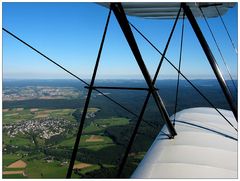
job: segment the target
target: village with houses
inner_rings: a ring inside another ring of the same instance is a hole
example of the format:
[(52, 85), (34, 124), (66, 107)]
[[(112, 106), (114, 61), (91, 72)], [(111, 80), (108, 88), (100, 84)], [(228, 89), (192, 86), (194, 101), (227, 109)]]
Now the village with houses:
[(72, 87), (59, 87), (41, 86), (27, 86), (25, 87), (5, 88), (2, 93), (3, 101), (10, 101), (38, 99), (66, 99), (79, 97), (82, 93), (83, 92), (79, 91)]
[(12, 138), (16, 137), (19, 134), (28, 135), (31, 133), (37, 133), (39, 137), (44, 139), (48, 139), (55, 135), (59, 135), (65, 131), (66, 127), (68, 127), (70, 122), (67, 120), (61, 118), (55, 119), (57, 118), (41, 118), (43, 119), (33, 120), (27, 120), (23, 121), (13, 124), (4, 125), (3, 127), (3, 131), (6, 131), (8, 136)]
[[(30, 86), (23, 82), (22, 86), (14, 85), (4, 87), (3, 92), (2, 126), (3, 136), (3, 170), (2, 174), (3, 178), (65, 178), (68, 168), (74, 144), (76, 139), (76, 135), (81, 117), (86, 96), (86, 92), (81, 89), (77, 90), (76, 87), (60, 86)], [(109, 106), (109, 102), (95, 92), (92, 97), (92, 101), (97, 101), (88, 108), (79, 148), (82, 151), (78, 153), (73, 169), (73, 178), (85, 178), (97, 176), (104, 177), (116, 170), (117, 161), (121, 155), (125, 139), (126, 127), (130, 123), (130, 119), (119, 114), (113, 114), (119, 109), (105, 109)], [(117, 150), (114, 152), (110, 151), (113, 149)], [(103, 95), (109, 95), (107, 92)]]

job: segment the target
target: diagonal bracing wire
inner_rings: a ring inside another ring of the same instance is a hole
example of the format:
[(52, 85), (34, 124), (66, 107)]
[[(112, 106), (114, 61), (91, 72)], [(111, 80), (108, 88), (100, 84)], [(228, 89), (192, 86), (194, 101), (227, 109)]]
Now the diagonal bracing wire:
[[(70, 71), (65, 68), (61, 65), (59, 64), (55, 61), (44, 54), (35, 48), (18, 37), (6, 29), (4, 28), (1, 29), (7, 33), (7, 34), (11, 35), (11, 36), (19, 41), (34, 51), (45, 58), (49, 61), (51, 62), (63, 70), (77, 79), (83, 83), (87, 86), (89, 87), (89, 84), (85, 81)], [(93, 87), (94, 90), (99, 93), (112, 102), (120, 107), (124, 110), (137, 118), (138, 118), (138, 115), (132, 111), (116, 101), (112, 98), (105, 94), (101, 91), (96, 88)], [(147, 124), (153, 128), (155, 128), (155, 125), (151, 123), (150, 124), (147, 120), (143, 120), (143, 122)]]
[(231, 41), (232, 46), (236, 53), (237, 55), (238, 53), (238, 51), (234, 44), (234, 43), (230, 35), (225, 23), (224, 22), (224, 21), (216, 5), (215, 7), (217, 12), (219, 16), (224, 27), (226, 31), (230, 41)]
[[(234, 82), (233, 78), (232, 78), (230, 70), (225, 60), (223, 55), (217, 42), (215, 37), (209, 24), (207, 20), (201, 7), (199, 7), (200, 10), (202, 14), (207, 25), (213, 39), (218, 50), (224, 64), (231, 80), (233, 85), (236, 90), (237, 93), (237, 88), (235, 83)], [(232, 94), (231, 90), (228, 85), (227, 85), (231, 94)]]
[(169, 116), (163, 102), (161, 97), (160, 96), (157, 91), (154, 91), (154, 86), (152, 82), (153, 81), (149, 73), (141, 54), (133, 34), (130, 26), (129, 26), (127, 18), (121, 3), (112, 3), (110, 4), (112, 8), (117, 21), (124, 35), (131, 50), (144, 78), (148, 86), (151, 91), (153, 97), (157, 107), (162, 116), (162, 117), (165, 122), (168, 129), (169, 133), (173, 136), (177, 134), (169, 118)]
[[(3, 30), (21, 42), (26, 45), (33, 50), (39, 54), (44, 57), (48, 60), (56, 65), (68, 73), (82, 82), (88, 86), (90, 85), (82, 79), (77, 76), (68, 70), (66, 69), (62, 66), (51, 59), (42, 53), (25, 42), (7, 30), (3, 28), (2, 28)], [(118, 105), (125, 110), (135, 116), (138, 117), (138, 115), (128, 109), (117, 102), (113, 99), (106, 95), (104, 93), (93, 87), (91, 88), (93, 89), (104, 96), (105, 97), (114, 103)], [(164, 55), (164, 57), (173, 68), (178, 71), (178, 76), (181, 75), (198, 91), (201, 96), (206, 97), (188, 80), (180, 71), (180, 67), (178, 70)], [(237, 131), (237, 129), (227, 120), (230, 125)], [(210, 101), (206, 99), (206, 100), (210, 105), (214, 106)], [(214, 107), (219, 114), (221, 115), (226, 119), (218, 110)], [(151, 124), (143, 120), (146, 123), (151, 126), (152, 126)], [(159, 51), (161, 55), (163, 54)], [(132, 24), (129, 25), (133, 26)], [(152, 45), (151, 42), (150, 44)]]
[[(22, 43), (36, 52), (54, 64), (60, 68), (74, 77), (86, 85), (99, 93), (108, 99), (112, 102), (116, 104), (121, 107), (121, 108), (125, 110), (136, 117), (138, 117), (138, 115), (127, 108), (123, 106), (119, 103), (99, 90), (93, 86), (89, 85), (87, 82), (80, 78), (76, 75), (71, 72), (58, 63), (47, 56), (33, 47), (29, 44), (24, 41), (9, 31), (4, 28), (1, 29)], [(152, 124), (143, 119), (142, 120), (143, 122), (150, 126), (154, 128), (156, 128), (155, 125)], [(67, 178), (70, 178), (71, 176), (71, 170), (73, 169), (69, 169), (68, 173)], [(75, 144), (76, 145), (78, 145), (74, 147), (78, 148), (79, 141), (76, 141)], [(170, 136), (162, 131), (159, 132), (169, 137)], [(84, 124), (80, 124), (81, 128), (83, 125)], [(74, 158), (70, 160), (75, 160), (75, 158)]]
[(109, 12), (107, 18), (106, 23), (103, 34), (99, 49), (96, 61), (93, 72), (92, 77), (90, 83), (89, 89), (87, 95), (82, 113), (81, 120), (79, 125), (78, 130), (76, 137), (75, 143), (73, 149), (72, 154), (69, 165), (66, 178), (71, 178), (72, 173), (78, 150), (79, 145), (82, 134), (84, 123), (86, 118), (87, 112), (91, 97), (96, 76), (102, 52), (103, 46), (104, 44), (107, 31), (111, 15), (112, 10), (110, 7)]
[[(4, 28), (1, 29), (16, 39), (42, 56), (57, 66), (71, 75), (86, 85), (89, 86), (89, 84), (85, 81), (62, 66), (55, 61), (50, 58), (33, 47), (29, 44), (24, 41), (9, 31)], [(237, 130), (217, 108), (211, 103), (191, 81), (183, 74), (178, 70), (174, 64), (172, 64), (170, 60), (166, 57), (164, 57), (167, 62), (188, 82), (206, 101), (225, 119), (230, 125), (231, 126), (237, 131)], [(113, 99), (102, 92), (95, 88), (92, 88), (96, 91), (123, 109), (136, 117), (138, 117), (138, 115), (129, 109), (119, 103)], [(154, 45), (137, 29), (133, 24), (129, 22), (130, 25), (147, 41), (158, 53), (162, 55), (162, 53), (157, 49), (155, 45)], [(142, 121), (145, 122), (145, 123), (154, 128), (155, 128), (155, 126), (145, 120)]]
[[(47, 56), (41, 52), (15, 35), (6, 29), (4, 28), (1, 29), (19, 41), (24, 44), (28, 47), (48, 60), (60, 68), (74, 77), (86, 85), (89, 86), (89, 84), (85, 81), (65, 68), (52, 59)], [(207, 99), (193, 83), (183, 74), (178, 70), (174, 64), (172, 64), (170, 60), (166, 57), (164, 57), (167, 62), (182, 76), (208, 103), (227, 121), (233, 128), (237, 131), (237, 130), (225, 117), (211, 102)], [(129, 109), (119, 103), (110, 97), (105, 94), (101, 91), (95, 88), (92, 88), (96, 91), (105, 97), (112, 102), (131, 114), (136, 117), (138, 117), (138, 115)], [(162, 54), (155, 45), (154, 45), (137, 29), (133, 24), (129, 22), (129, 24), (146, 40), (161, 56)], [(145, 123), (154, 128), (156, 126), (150, 123), (145, 120), (142, 121), (145, 122)]]
[[(166, 57), (164, 57), (167, 62), (178, 72), (179, 72), (179, 73), (190, 85), (202, 96), (212, 107), (213, 108), (223, 117), (234, 130), (238, 132), (237, 128), (235, 128), (231, 122), (221, 113), (207, 97), (192, 83), (178, 68)], [(146, 40), (160, 55), (164, 55), (163, 54), (156, 46), (152, 44), (150, 40), (137, 29), (133, 24), (129, 22), (129, 24)]]
[[(138, 120), (134, 128), (133, 132), (131, 136), (127, 147), (124, 154), (121, 162), (120, 163), (117, 175), (118, 179), (121, 176), (122, 172), (127, 161), (128, 156), (133, 144), (137, 133), (141, 123), (143, 117), (150, 97), (152, 93), (153, 92), (149, 90), (149, 91), (146, 97), (140, 113), (138, 119)], [(180, 7), (171, 31), (167, 42), (165, 47), (163, 55), (161, 55), (161, 59), (160, 60), (156, 71), (154, 77), (152, 81), (152, 85), (154, 86), (161, 68), (164, 58), (164, 57), (167, 52), (167, 50), (171, 40), (173, 34), (182, 8)], [(173, 138), (169, 136), (168, 136), (169, 139)], [(130, 29), (130, 26), (129, 27)]]
[[(182, 55), (183, 42), (184, 28), (185, 12), (183, 12), (182, 28), (181, 37), (180, 51), (179, 60), (178, 70), (181, 71), (181, 67)], [(179, 84), (180, 73), (178, 72), (177, 86), (176, 90), (175, 105), (174, 110), (174, 114), (173, 125), (175, 126), (176, 113), (177, 111), (178, 100)]]

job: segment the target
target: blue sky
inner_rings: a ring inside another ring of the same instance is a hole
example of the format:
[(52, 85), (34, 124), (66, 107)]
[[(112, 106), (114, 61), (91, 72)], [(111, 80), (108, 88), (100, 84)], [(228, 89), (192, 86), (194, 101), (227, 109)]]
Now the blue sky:
[[(90, 78), (93, 70), (108, 12), (108, 9), (93, 3), (5, 3), (3, 5), (3, 27), (15, 34), (34, 47), (82, 78)], [(16, 78), (23, 79), (46, 78), (50, 79), (61, 78), (72, 78), (72, 77), (27, 47), (3, 32), (3, 78)], [(113, 14), (112, 14), (103, 50), (97, 78), (131, 78), (138, 79), (142, 78), (141, 73), (117, 22)], [(190, 78), (214, 78), (212, 71), (202, 50), (188, 21), (186, 21), (185, 27), (182, 63), (182, 72)], [(174, 20), (149, 20), (133, 17), (128, 17), (131, 22), (137, 27), (162, 51), (163, 51)], [(225, 32), (219, 18), (208, 19), (227, 63), (233, 76), (237, 77), (237, 57)], [(134, 31), (133, 31), (146, 65), (151, 75), (153, 75), (160, 59), (160, 55), (153, 49)], [(167, 53), (167, 57), (176, 65), (178, 64), (179, 56), (181, 25), (182, 19), (177, 23), (177, 27)], [(224, 19), (234, 42), (237, 46), (237, 6), (236, 6), (223, 16)], [(204, 34), (211, 47), (221, 69), (226, 78), (228, 78), (220, 56), (204, 21), (198, 20)], [(177, 73), (165, 61), (158, 78), (177, 78)]]

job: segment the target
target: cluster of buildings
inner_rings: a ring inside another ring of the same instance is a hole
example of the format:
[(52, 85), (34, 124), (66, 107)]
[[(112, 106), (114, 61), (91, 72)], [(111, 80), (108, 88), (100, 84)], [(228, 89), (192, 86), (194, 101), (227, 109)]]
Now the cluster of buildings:
[(9, 137), (15, 137), (19, 134), (26, 134), (37, 133), (38, 136), (45, 139), (48, 139), (55, 135), (58, 135), (62, 133), (66, 130), (66, 128), (70, 126), (70, 121), (67, 120), (62, 118), (43, 118), (41, 119), (31, 120), (23, 121), (16, 123), (5, 125), (3, 125), (3, 131), (6, 131)]
[(19, 88), (12, 88), (4, 89), (3, 92), (3, 101), (13, 101), (20, 100), (39, 99), (52, 99), (70, 97), (75, 97), (79, 96), (80, 93), (73, 88), (71, 87), (57, 87), (39, 86), (25, 86), (27, 87)]

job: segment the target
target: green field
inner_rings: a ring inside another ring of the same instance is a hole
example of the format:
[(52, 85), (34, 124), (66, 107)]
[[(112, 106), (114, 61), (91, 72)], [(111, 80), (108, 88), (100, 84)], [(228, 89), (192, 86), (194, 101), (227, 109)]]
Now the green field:
[[(6, 124), (15, 122), (19, 122), (24, 120), (28, 120), (44, 118), (51, 117), (56, 118), (60, 118), (67, 119), (74, 122), (76, 121), (74, 115), (73, 117), (73, 113), (77, 110), (75, 109), (45, 109), (33, 108), (29, 109), (19, 108), (13, 108), (11, 109), (4, 109), (3, 114), (3, 124)], [(88, 113), (96, 113), (101, 109), (96, 108), (88, 108)]]
[[(80, 143), (80, 147), (83, 147), (92, 150), (96, 151), (102, 148), (107, 146), (112, 145), (114, 144), (112, 140), (109, 137), (105, 136), (97, 136), (100, 138), (100, 142), (99, 140), (95, 141), (87, 141), (94, 135), (83, 135), (81, 138)], [(74, 137), (70, 137), (72, 138), (69, 138), (60, 142), (60, 143), (56, 145), (56, 147), (60, 146), (62, 147), (66, 147), (73, 148), (74, 143), (76, 138)]]
[(7, 178), (11, 179), (15, 179), (14, 178), (18, 179), (22, 179), (26, 178), (24, 179), (28, 178), (26, 177), (21, 174), (13, 174), (9, 175), (3, 175), (4, 180), (5, 179), (9, 179)]
[(20, 159), (21, 157), (21, 155), (13, 154), (4, 154), (3, 159), (2, 157), (3, 164), (2, 162), (3, 168), (7, 166), (13, 162), (14, 162)]
[(114, 118), (104, 119), (97, 119), (91, 122), (91, 124), (89, 126), (85, 127), (84, 132), (84, 134), (99, 133), (100, 133), (107, 128), (111, 126), (115, 126), (128, 125), (129, 123), (129, 119), (123, 118), (116, 118), (112, 117)]
[(35, 108), (31, 109), (23, 109), (22, 107), (22, 110), (18, 108), (19, 109), (15, 108), (13, 109), (9, 109), (3, 112), (3, 124), (6, 124), (15, 122), (19, 122), (25, 120), (29, 120), (42, 118), (51, 117), (58, 117), (67, 119), (71, 121), (75, 121), (74, 116), (73, 118), (72, 113), (76, 110), (74, 109), (39, 109)]
[[(19, 170), (18, 168), (10, 169), (6, 167), (10, 164), (20, 159), (28, 164), (24, 170), (26, 177), (21, 174), (4, 175), (3, 178), (65, 178), (73, 146), (75, 142), (77, 127), (68, 126), (65, 131), (60, 135), (54, 136), (47, 140), (39, 137), (37, 134), (33, 133), (31, 135), (19, 133), (14, 137), (9, 136), (5, 130), (3, 133), (3, 143), (5, 150), (3, 153), (3, 171), (8, 171)], [(89, 108), (87, 112), (96, 114), (96, 118), (90, 119), (84, 128), (80, 143), (79, 149), (84, 149), (83, 153), (80, 151), (76, 160), (76, 163), (81, 162), (92, 164), (90, 167), (83, 168), (77, 171), (73, 172), (72, 178), (86, 177), (97, 172), (110, 170), (115, 169), (115, 161), (120, 155), (121, 151), (121, 147), (116, 144), (116, 140), (107, 134), (106, 135), (106, 130), (110, 131), (112, 127), (114, 129), (117, 127), (121, 128), (129, 124), (129, 119), (113, 117), (108, 119), (97, 119), (98, 108)], [(68, 123), (76, 123), (75, 117), (71, 114), (75, 113), (75, 109), (36, 109), (8, 109), (3, 112), (3, 124), (7, 125), (15, 122), (19, 122), (30, 119), (34, 120), (43, 119), (46, 117), (55, 118), (63, 118), (71, 121)], [(33, 142), (33, 135), (35, 141), (37, 145)], [(97, 155), (95, 159), (93, 155)], [(109, 154), (113, 151), (113, 154)]]
[(28, 161), (28, 165), (26, 168), (26, 173), (29, 178), (63, 178), (66, 176), (67, 166), (68, 165), (61, 166), (61, 163), (57, 161), (54, 161), (50, 163), (45, 162), (47, 161), (39, 160), (33, 160), (29, 162)]

